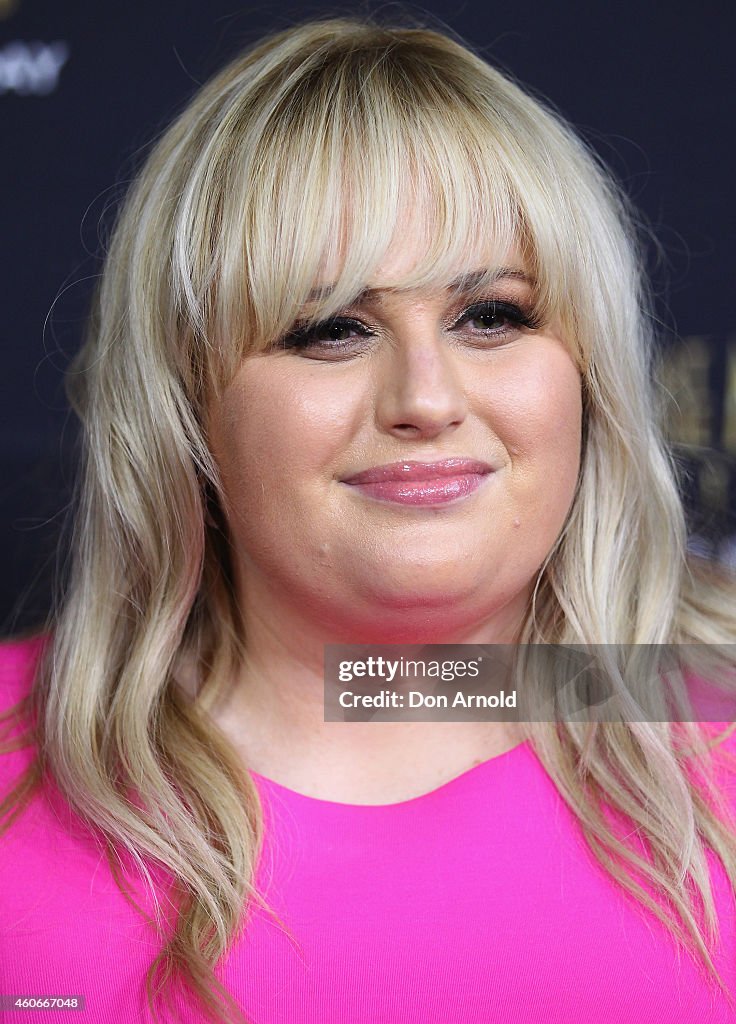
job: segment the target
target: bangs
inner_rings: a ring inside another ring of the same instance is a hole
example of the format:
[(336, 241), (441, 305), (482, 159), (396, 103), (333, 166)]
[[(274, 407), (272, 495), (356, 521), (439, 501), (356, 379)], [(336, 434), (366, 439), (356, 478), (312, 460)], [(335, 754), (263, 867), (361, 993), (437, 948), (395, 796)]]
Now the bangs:
[[(555, 200), (545, 141), (523, 107), (533, 102), (525, 97), (512, 117), (495, 95), (494, 70), (477, 61), (484, 82), (436, 51), (426, 60), (416, 46), (384, 45), (373, 56), (364, 49), (329, 55), (317, 52), (280, 85), (265, 80), (260, 94), (250, 98), (256, 109), (240, 114), (239, 134), (221, 149), (222, 174), (214, 176), (210, 162), (207, 183), (222, 182), (216, 218), (219, 230), (214, 246), (209, 224), (210, 259), (199, 250), (197, 263), (207, 266), (208, 300), (188, 315), (201, 322), (220, 359), (225, 381), (230, 378), (245, 355), (265, 351), (296, 322), (313, 323), (335, 315), (368, 288), (386, 285), (374, 277), (396, 240), (412, 227), (423, 241), (405, 274), (390, 281), (391, 288), (445, 290), (462, 275), (474, 275), (473, 292), (489, 288), (514, 246), (533, 285), (534, 316), (541, 324), (564, 313), (569, 302), (571, 268), (564, 263), (565, 245), (554, 228), (566, 219)], [(190, 297), (203, 289), (190, 280), (183, 289)], [(497, 76), (512, 96), (519, 89)]]

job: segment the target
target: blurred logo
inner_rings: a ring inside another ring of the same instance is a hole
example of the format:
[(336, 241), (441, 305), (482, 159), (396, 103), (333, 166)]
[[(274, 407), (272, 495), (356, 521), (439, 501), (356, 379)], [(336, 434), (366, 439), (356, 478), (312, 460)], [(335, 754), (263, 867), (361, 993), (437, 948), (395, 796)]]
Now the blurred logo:
[(11, 92), (21, 95), (32, 95), (43, 96), (53, 92), (57, 87), (61, 70), (68, 58), (69, 52), (67, 44), (61, 41), (48, 44), (39, 42), (28, 43), (17, 41), (8, 44), (0, 49), (0, 95)]
[(18, 0), (0, 0), (0, 19), (10, 16), (17, 8), (18, 4)]

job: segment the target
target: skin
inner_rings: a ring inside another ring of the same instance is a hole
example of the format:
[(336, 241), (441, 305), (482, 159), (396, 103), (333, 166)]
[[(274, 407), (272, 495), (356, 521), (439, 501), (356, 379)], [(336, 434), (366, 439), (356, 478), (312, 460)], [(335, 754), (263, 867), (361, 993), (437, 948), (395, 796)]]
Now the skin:
[[(496, 722), (324, 722), (323, 644), (328, 643), (514, 643), (526, 611), (539, 568), (560, 533), (573, 499), (580, 461), (582, 413), (580, 374), (554, 323), (534, 330), (507, 324), (506, 333), (488, 336), (479, 328), (504, 321), (456, 322), (476, 297), (389, 289), (412, 264), (422, 240), (414, 230), (403, 231), (367, 287), (385, 290), (337, 314), (360, 320), (375, 336), (340, 335), (358, 348), (275, 349), (245, 358), (222, 400), (209, 410), (208, 436), (223, 479), (226, 509), (236, 554), (236, 586), (244, 616), (248, 661), (214, 718), (253, 770), (306, 795), (348, 803), (392, 803), (430, 791), (479, 762), (508, 750), (520, 740), (515, 726)], [(340, 479), (374, 465), (409, 459), (432, 461), (453, 456), (486, 460), (496, 471), (477, 492), (442, 508), (401, 506), (367, 498)], [(523, 305), (531, 303), (532, 282), (505, 276), (481, 297)], [(518, 251), (509, 252), (503, 267), (526, 272)]]

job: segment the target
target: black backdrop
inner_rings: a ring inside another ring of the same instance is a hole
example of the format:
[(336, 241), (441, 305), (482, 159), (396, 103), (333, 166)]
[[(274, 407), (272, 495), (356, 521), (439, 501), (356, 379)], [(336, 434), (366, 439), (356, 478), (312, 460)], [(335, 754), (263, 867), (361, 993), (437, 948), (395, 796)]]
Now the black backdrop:
[[(0, 435), (0, 634), (32, 626), (47, 610), (60, 519), (68, 499), (75, 425), (64, 399), (60, 375), (79, 342), (86, 306), (114, 209), (149, 143), (209, 75), (253, 38), (307, 15), (352, 13), (367, 9), (360, 5), (267, 7), (215, 0), (189, 4), (171, 0), (103, 4), (80, 0), (0, 0), (0, 79), (2, 262), (0, 277), (3, 414)], [(716, 414), (708, 419), (711, 445), (725, 450), (724, 420), (729, 414), (728, 360), (736, 319), (732, 308), (736, 211), (733, 132), (736, 119), (734, 20), (729, 4), (640, 2), (552, 4), (547, 0), (436, 2), (424, 6), (371, 5), (383, 17), (400, 10), (447, 25), (546, 98), (577, 125), (622, 180), (664, 247), (658, 258), (652, 247), (652, 267), (667, 346), (689, 337), (704, 339), (709, 361), (706, 376)]]

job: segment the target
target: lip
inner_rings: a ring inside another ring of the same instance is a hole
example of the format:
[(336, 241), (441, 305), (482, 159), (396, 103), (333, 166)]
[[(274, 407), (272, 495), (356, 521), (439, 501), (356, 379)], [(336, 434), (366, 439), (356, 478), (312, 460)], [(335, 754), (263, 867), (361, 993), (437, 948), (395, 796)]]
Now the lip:
[(493, 471), (488, 463), (471, 458), (459, 457), (430, 463), (426, 463), (414, 460), (408, 460), (372, 467), (342, 479), (342, 482), (353, 485), (380, 483), (390, 481), (427, 481), (465, 475), (484, 475)]
[(374, 467), (345, 478), (342, 482), (354, 488), (365, 496), (380, 501), (403, 505), (426, 506), (442, 505), (460, 500), (477, 490), (493, 472), (488, 463), (466, 458), (454, 458), (432, 463), (424, 463), (411, 460)]

